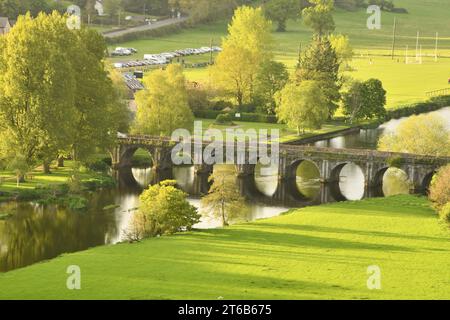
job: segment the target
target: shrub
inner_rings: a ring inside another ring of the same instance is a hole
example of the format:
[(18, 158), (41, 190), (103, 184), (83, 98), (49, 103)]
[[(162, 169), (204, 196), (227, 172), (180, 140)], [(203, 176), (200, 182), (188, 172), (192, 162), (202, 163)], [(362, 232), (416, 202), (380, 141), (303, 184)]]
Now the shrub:
[(140, 199), (141, 205), (139, 211), (135, 213), (131, 226), (126, 235), (130, 241), (136, 241), (143, 238), (175, 233), (185, 229), (188, 230), (192, 229), (192, 226), (200, 221), (200, 216), (197, 212), (197, 209), (187, 201), (187, 194), (180, 190), (175, 188), (176, 181), (164, 181), (157, 185), (151, 186), (141, 194)]
[(450, 224), (450, 202), (447, 203), (447, 204), (443, 206), (439, 212), (440, 219), (445, 222), (449, 224)]
[(430, 188), (430, 192), (429, 196), (430, 200), (434, 202), (436, 208), (439, 210), (450, 202), (450, 165), (447, 165), (439, 170), (437, 174), (433, 178)]
[(104, 160), (106, 159), (101, 159), (103, 160), (97, 160), (86, 164), (87, 168), (90, 170), (94, 172), (100, 172), (104, 173), (108, 171), (110, 168), (110, 167)]
[(391, 157), (387, 159), (387, 162), (390, 167), (399, 168), (400, 168), (403, 161), (404, 160), (400, 157)]
[(66, 199), (67, 206), (71, 209), (74, 210), (83, 210), (87, 208), (88, 204), (88, 200), (85, 198), (81, 196), (71, 196)]
[(232, 118), (230, 114), (219, 114), (216, 119), (215, 122), (216, 124), (227, 125), (232, 125), (233, 123)]

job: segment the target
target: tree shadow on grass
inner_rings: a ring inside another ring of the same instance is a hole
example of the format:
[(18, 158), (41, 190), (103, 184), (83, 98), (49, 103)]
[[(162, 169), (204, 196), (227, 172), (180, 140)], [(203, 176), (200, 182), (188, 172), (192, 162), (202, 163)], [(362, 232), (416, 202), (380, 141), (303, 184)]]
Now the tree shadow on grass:
[(311, 232), (326, 233), (351, 234), (361, 236), (372, 236), (394, 238), (413, 240), (433, 241), (440, 242), (448, 243), (450, 239), (445, 237), (436, 237), (417, 235), (410, 235), (395, 233), (379, 231), (368, 231), (351, 229), (341, 228), (327, 227), (310, 225), (290, 224), (278, 224), (268, 223), (264, 222), (263, 225), (272, 228), (276, 229), (280, 229), (302, 231)]
[[(213, 234), (222, 238), (222, 240), (226, 239), (232, 242), (241, 243), (271, 245), (290, 247), (304, 247), (326, 249), (341, 249), (364, 250), (387, 251), (416, 251), (412, 249), (404, 246), (402, 246), (383, 244), (375, 244), (371, 243), (345, 240), (333, 238), (315, 236), (285, 232), (272, 232), (250, 229), (241, 229), (237, 227), (235, 227), (228, 229), (223, 229), (211, 230), (207, 233)], [(191, 237), (198, 238), (205, 237), (201, 234), (192, 234)], [(257, 226), (261, 229), (265, 226), (261, 224)]]

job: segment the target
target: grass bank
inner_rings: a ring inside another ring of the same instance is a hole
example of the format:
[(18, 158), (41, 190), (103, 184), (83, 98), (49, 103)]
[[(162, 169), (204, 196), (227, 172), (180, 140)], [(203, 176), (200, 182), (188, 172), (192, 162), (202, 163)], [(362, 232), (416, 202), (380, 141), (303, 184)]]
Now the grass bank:
[[(450, 233), (439, 224), (437, 216), (425, 198), (410, 196), (398, 196), (390, 198), (340, 203), (294, 210), (283, 216), (235, 226), (229, 228), (194, 232), (147, 240), (137, 244), (125, 244), (101, 247), (78, 253), (65, 255), (56, 259), (0, 275), (0, 299), (7, 299), (193, 299), (277, 299), (450, 299), (450, 271), (449, 267)], [(81, 267), (81, 290), (73, 291), (66, 289), (67, 269), (71, 264)], [(367, 268), (374, 265), (381, 269), (381, 290), (367, 290)]]
[[(62, 199), (67, 196), (71, 196), (69, 189), (69, 182), (74, 173), (74, 167), (75, 163), (72, 161), (65, 161), (65, 167), (51, 166), (51, 173), (47, 174), (42, 172), (42, 168), (36, 168), (27, 174), (25, 178), (25, 182), (21, 182), (18, 186), (14, 172), (6, 170), (0, 171), (0, 201), (17, 200), (32, 200), (45, 201), (58, 198)], [(113, 182), (112, 178), (102, 173), (93, 171), (83, 167), (76, 175), (81, 185), (81, 190), (93, 190), (97, 188), (111, 186)]]

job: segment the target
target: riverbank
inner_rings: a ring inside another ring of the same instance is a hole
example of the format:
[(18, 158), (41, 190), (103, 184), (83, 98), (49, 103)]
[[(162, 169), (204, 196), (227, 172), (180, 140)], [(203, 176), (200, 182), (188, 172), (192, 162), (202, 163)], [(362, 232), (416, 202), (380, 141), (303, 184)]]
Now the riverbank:
[[(81, 167), (78, 171), (74, 172), (75, 163), (72, 161), (65, 161), (65, 167), (57, 167), (56, 164), (51, 166), (51, 173), (43, 173), (41, 168), (36, 168), (25, 175), (25, 181), (18, 184), (14, 172), (6, 170), (0, 171), (0, 202), (10, 201), (14, 200), (21, 201), (27, 201), (31, 200), (38, 201), (64, 201), (77, 196), (79, 192), (86, 191), (92, 191), (98, 188), (109, 187), (113, 186), (114, 182), (112, 178), (106, 174), (93, 171), (87, 168)], [(76, 191), (72, 190), (69, 184), (70, 180), (75, 174), (79, 185)]]
[[(0, 299), (216, 299), (220, 297), (227, 299), (450, 299), (450, 273), (446, 251), (450, 251), (450, 233), (439, 224), (437, 216), (425, 198), (412, 196), (398, 196), (391, 198), (339, 203), (293, 210), (283, 216), (221, 229), (199, 231), (146, 240), (140, 243), (105, 246), (64, 256), (42, 263), (0, 275)], [(71, 264), (81, 268), (81, 290), (66, 289), (67, 269)], [(374, 265), (381, 269), (381, 290), (369, 290), (366, 285), (368, 277), (367, 268)]]

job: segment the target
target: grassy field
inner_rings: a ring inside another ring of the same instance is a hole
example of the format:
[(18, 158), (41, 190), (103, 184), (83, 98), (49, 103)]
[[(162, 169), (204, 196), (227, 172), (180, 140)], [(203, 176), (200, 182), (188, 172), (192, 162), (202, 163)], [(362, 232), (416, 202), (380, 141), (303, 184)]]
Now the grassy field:
[[(31, 190), (39, 187), (66, 184), (73, 173), (74, 161), (65, 161), (65, 167), (59, 169), (56, 165), (51, 167), (51, 173), (47, 174), (43, 173), (40, 167), (34, 169), (26, 175), (26, 181), (17, 185), (15, 173), (7, 170), (0, 171), (0, 177), (1, 181), (0, 186), (0, 192), (12, 194), (18, 191), (27, 189)], [(79, 172), (79, 179), (84, 180), (98, 177), (100, 175), (89, 171), (84, 172)]]
[[(366, 26), (368, 15), (365, 10), (350, 12), (338, 9), (335, 14), (336, 32), (349, 35), (351, 43), (355, 50), (355, 58), (352, 65), (355, 71), (346, 74), (352, 77), (362, 79), (374, 77), (382, 80), (388, 92), (388, 107), (392, 108), (398, 105), (423, 100), (426, 92), (448, 87), (447, 81), (450, 75), (450, 20), (448, 16), (448, 8), (450, 4), (449, 0), (396, 0), (396, 6), (408, 9), (409, 14), (402, 14), (382, 13), (382, 28), (378, 30), (369, 30)], [(159, 38), (145, 39), (123, 43), (119, 46), (136, 47), (140, 52), (133, 59), (142, 58), (144, 53), (156, 53), (190, 47), (208, 46), (212, 38), (214, 45), (220, 45), (222, 37), (226, 35), (226, 28), (228, 21), (219, 21), (213, 24), (200, 26), (186, 30), (181, 33)], [(292, 73), (297, 60), (299, 45), (306, 46), (310, 40), (311, 32), (299, 21), (288, 22), (288, 31), (284, 33), (274, 33), (275, 42), (274, 49), (276, 59), (285, 63)], [(409, 54), (412, 58), (415, 52), (417, 30), (421, 33), (422, 52), (431, 57), (425, 57), (422, 65), (404, 64), (406, 46), (409, 45)], [(186, 74), (190, 80), (199, 81), (207, 81), (209, 77), (208, 69), (187, 69)], [(397, 35), (396, 57), (393, 61), (390, 56), (392, 44), (392, 29), (395, 16), (398, 22)], [(439, 31), (439, 54), (448, 58), (441, 57), (438, 62), (434, 62), (435, 34)], [(209, 61), (209, 54), (187, 58), (185, 62)]]
[[(441, 225), (426, 199), (412, 196), (398, 196), (385, 199), (373, 199), (360, 202), (347, 202), (295, 210), (283, 216), (235, 226), (229, 228), (194, 232), (147, 240), (137, 244), (124, 244), (101, 247), (73, 254), (68, 254), (56, 259), (0, 275), (0, 299), (178, 299), (287, 299), (450, 299), (450, 272), (449, 266), (450, 233)], [(66, 290), (67, 268), (70, 264), (81, 267), (81, 291)], [(367, 268), (374, 265), (381, 269), (381, 290), (367, 290)]]

